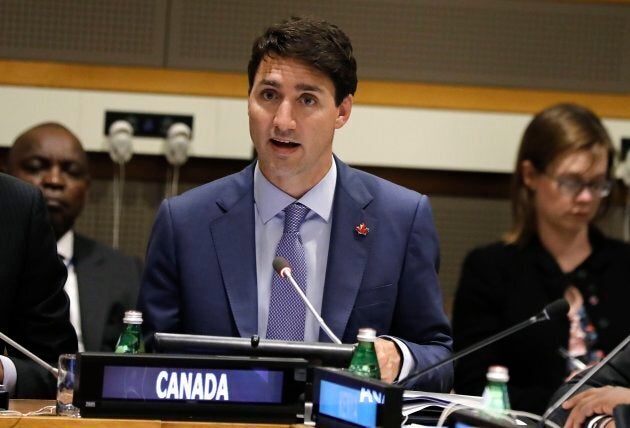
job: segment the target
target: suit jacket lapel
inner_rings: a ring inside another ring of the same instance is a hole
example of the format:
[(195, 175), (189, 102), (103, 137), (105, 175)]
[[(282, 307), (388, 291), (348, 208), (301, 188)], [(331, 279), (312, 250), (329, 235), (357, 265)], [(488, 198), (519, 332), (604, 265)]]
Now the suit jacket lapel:
[(251, 166), (240, 174), (237, 183), (237, 191), (228, 194), (216, 202), (225, 214), (212, 221), (210, 227), (216, 250), (224, 286), (239, 334), (244, 337), (253, 335), (257, 333), (257, 287), (256, 266), (255, 237), (254, 199), (253, 194), (253, 167)]
[(102, 256), (95, 252), (93, 247), (79, 235), (75, 233), (75, 237), (73, 262), (77, 278), (78, 287), (82, 336), (85, 349), (97, 350), (101, 349), (104, 327), (110, 307), (110, 298), (107, 293), (107, 287), (100, 282), (100, 277), (93, 273), (99, 270), (95, 267), (102, 263)]
[[(377, 219), (364, 210), (372, 200), (372, 196), (356, 174), (346, 165), (336, 159), (338, 170), (338, 180), (333, 207), (331, 235), (322, 307), (322, 315), (333, 332), (343, 341), (345, 329), (351, 314), (363, 276), (373, 238), (369, 233), (365, 236), (358, 234), (354, 229), (363, 222), (372, 231), (377, 229)], [(322, 331), (320, 335), (320, 341), (330, 341)], [(345, 340), (353, 340), (353, 337)]]

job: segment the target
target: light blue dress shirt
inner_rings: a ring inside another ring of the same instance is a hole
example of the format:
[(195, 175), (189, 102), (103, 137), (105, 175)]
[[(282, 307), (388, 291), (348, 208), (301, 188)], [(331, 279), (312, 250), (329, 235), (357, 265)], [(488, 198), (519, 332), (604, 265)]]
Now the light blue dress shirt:
[[(255, 223), (258, 312), (258, 333), (261, 338), (266, 338), (273, 271), (272, 265), (277, 247), (282, 235), (284, 226), (284, 209), (292, 203), (297, 201), (309, 207), (310, 211), (300, 229), (300, 233), (304, 248), (308, 273), (306, 295), (317, 312), (321, 315), (321, 310), (325, 281), (332, 220), (332, 208), (337, 178), (337, 169), (333, 158), (331, 168), (321, 181), (298, 200), (285, 193), (266, 179), (256, 163), (254, 174)], [(402, 353), (402, 366), (398, 378), (405, 378), (414, 368), (413, 357), (405, 344), (396, 338), (388, 336), (380, 336), (394, 341)], [(314, 316), (307, 310), (306, 315), (304, 340), (308, 342), (318, 342), (320, 327)]]
[[(257, 163), (254, 174), (255, 226), (258, 303), (258, 333), (260, 337), (265, 338), (267, 328), (273, 269), (272, 264), (278, 244), (282, 236), (284, 225), (284, 209), (296, 200), (275, 186), (265, 178)], [(310, 211), (300, 229), (300, 233), (305, 253), (308, 274), (306, 295), (317, 312), (321, 313), (331, 229), (332, 217), (332, 208), (337, 176), (336, 166), (334, 160), (330, 169), (321, 181), (300, 198), (299, 202), (308, 207)], [(314, 316), (307, 309), (304, 341), (318, 341), (320, 328)]]

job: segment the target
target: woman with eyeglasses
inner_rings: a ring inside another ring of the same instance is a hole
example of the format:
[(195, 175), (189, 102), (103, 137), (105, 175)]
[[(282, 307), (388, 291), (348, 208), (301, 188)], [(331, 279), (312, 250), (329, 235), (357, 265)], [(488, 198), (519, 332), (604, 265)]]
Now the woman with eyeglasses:
[(571, 373), (594, 363), (630, 333), (630, 245), (604, 236), (593, 223), (608, 209), (612, 183), (613, 145), (599, 118), (590, 110), (574, 104), (557, 104), (538, 113), (526, 128), (517, 157), (511, 193), (513, 224), (503, 241), (473, 250), (464, 261), (453, 309), (454, 350), (460, 350), (531, 317), (552, 301), (564, 297), (571, 303), (568, 317), (539, 323), (459, 360), (455, 370), (455, 389), (457, 393), (480, 395), (486, 382), (485, 376), (489, 365), (502, 365), (508, 367), (510, 379), (508, 387), (512, 408), (542, 414), (551, 395)]

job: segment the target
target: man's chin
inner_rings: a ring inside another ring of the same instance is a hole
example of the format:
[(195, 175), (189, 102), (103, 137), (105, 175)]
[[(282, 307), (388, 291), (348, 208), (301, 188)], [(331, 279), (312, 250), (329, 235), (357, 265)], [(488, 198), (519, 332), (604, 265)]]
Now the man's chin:
[(72, 225), (73, 224), (69, 224), (61, 219), (57, 219), (55, 215), (50, 215), (51, 224), (57, 241), (67, 232), (71, 229)]

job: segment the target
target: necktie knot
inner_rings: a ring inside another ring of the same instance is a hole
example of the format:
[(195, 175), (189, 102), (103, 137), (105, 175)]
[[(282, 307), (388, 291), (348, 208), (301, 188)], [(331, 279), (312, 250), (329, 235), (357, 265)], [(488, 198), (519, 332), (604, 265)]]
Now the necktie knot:
[(300, 227), (309, 211), (308, 207), (298, 202), (294, 202), (284, 209), (285, 214), (284, 227), (284, 233), (297, 233)]

